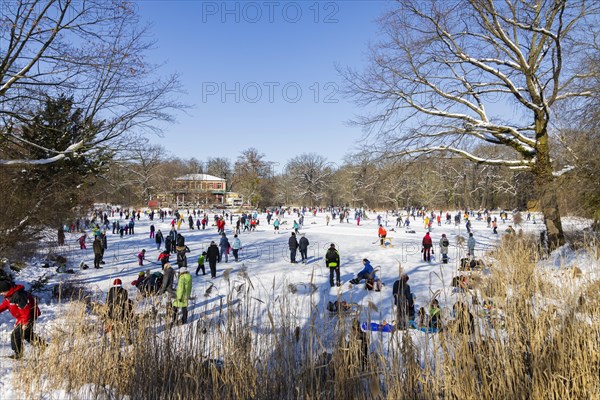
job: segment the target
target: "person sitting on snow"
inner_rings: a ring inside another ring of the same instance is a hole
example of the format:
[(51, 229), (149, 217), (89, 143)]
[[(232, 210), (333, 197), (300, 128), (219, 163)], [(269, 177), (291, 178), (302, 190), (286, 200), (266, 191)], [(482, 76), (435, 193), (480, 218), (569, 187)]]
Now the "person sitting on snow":
[(350, 280), (350, 283), (354, 284), (358, 284), (361, 280), (366, 279), (364, 280), (373, 279), (375, 276), (374, 268), (371, 265), (369, 260), (365, 258), (365, 259), (362, 260), (364, 266), (363, 268), (357, 275), (354, 279)]

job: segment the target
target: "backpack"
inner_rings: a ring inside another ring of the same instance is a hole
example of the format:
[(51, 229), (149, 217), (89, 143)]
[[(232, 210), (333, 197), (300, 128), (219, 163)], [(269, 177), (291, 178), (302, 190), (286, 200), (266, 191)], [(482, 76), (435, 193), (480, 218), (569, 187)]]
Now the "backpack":
[(382, 284), (380, 280), (368, 279), (366, 281), (365, 288), (368, 290), (373, 290), (377, 292), (380, 292), (382, 287)]
[(442, 239), (442, 246), (444, 247), (448, 247), (449, 245), (449, 241), (448, 239), (444, 239), (443, 241)]

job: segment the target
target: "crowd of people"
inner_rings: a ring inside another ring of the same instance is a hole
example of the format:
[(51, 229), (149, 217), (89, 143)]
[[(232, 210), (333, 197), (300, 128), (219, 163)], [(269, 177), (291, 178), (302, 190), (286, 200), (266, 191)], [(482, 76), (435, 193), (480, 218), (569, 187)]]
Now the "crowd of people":
[[(188, 211), (186, 216), (179, 212), (169, 210), (149, 211), (117, 209), (109, 211), (96, 210), (87, 218), (82, 218), (58, 228), (57, 241), (59, 246), (65, 246), (66, 233), (81, 233), (77, 240), (81, 250), (87, 250), (86, 244), (91, 237), (95, 268), (99, 269), (106, 263), (104, 256), (107, 249), (107, 231), (121, 238), (137, 234), (136, 227), (142, 215), (150, 219), (149, 238), (159, 252), (156, 263), (148, 259), (148, 252), (144, 248), (137, 254), (138, 266), (145, 267), (145, 262), (160, 264), (160, 271), (142, 271), (132, 283), (143, 296), (167, 296), (167, 312), (170, 328), (178, 321), (185, 324), (188, 319), (188, 303), (192, 294), (192, 276), (188, 269), (188, 256), (191, 252), (181, 231), (182, 225), (190, 230), (205, 230), (214, 227), (219, 240), (212, 240), (197, 258), (195, 276), (210, 274), (211, 279), (217, 279), (217, 264), (230, 262), (229, 255), (236, 263), (242, 259), (242, 234), (255, 232), (260, 223), (258, 211), (236, 215), (227, 212), (215, 215), (210, 226), (208, 213), (197, 210)], [(431, 226), (460, 225), (463, 220), (467, 231), (466, 250), (468, 259), (474, 259), (477, 244), (471, 224), (472, 219), (487, 221), (487, 227), (497, 234), (497, 219), (487, 211), (475, 213), (467, 210), (463, 213), (426, 212), (422, 209), (411, 208), (405, 210), (380, 214), (376, 213), (378, 242), (382, 247), (392, 242), (387, 233), (403, 226), (408, 229), (417, 217), (421, 218), (426, 232), (422, 240), (422, 262), (431, 262), (435, 252)], [(351, 217), (359, 227), (361, 222), (369, 218), (365, 209), (331, 208), (276, 209), (263, 211), (268, 225), (272, 225), (274, 234), (279, 234), (282, 225), (289, 225), (291, 231), (288, 239), (289, 263), (308, 263), (309, 238), (302, 232), (305, 214), (325, 213), (325, 222), (328, 226), (332, 221), (350, 225)], [(16, 359), (22, 357), (24, 340), (44, 348), (45, 342), (34, 333), (33, 326), (39, 312), (35, 298), (26, 292), (23, 287), (0, 281), (0, 295), (4, 296), (4, 301), (0, 306), (0, 312), (9, 309), (18, 322), (10, 338)], [(443, 326), (442, 310), (437, 299), (432, 299), (428, 307), (421, 307), (416, 314), (408, 275), (404, 273), (393, 284), (392, 292), (397, 327), (409, 327), (409, 321), (418, 320), (419, 325), (441, 330)], [(115, 335), (123, 335), (125, 322), (133, 316), (133, 303), (121, 280), (116, 278), (106, 296), (107, 314), (107, 331)], [(330, 287), (342, 287), (340, 248), (331, 242), (323, 259), (329, 274)], [(365, 289), (380, 291), (384, 285), (370, 261), (364, 257), (360, 270), (350, 282), (353, 286), (365, 282)], [(461, 322), (461, 331), (471, 332), (473, 324), (466, 303), (455, 303), (453, 313), (468, 322)], [(443, 263), (448, 263), (451, 244), (447, 235), (443, 232), (437, 242)], [(165, 234), (153, 224), (156, 217), (170, 225), (169, 231)], [(469, 287), (465, 280), (459, 279), (458, 287), (465, 290)], [(504, 224), (508, 219), (506, 213), (500, 213), (500, 219)], [(396, 227), (389, 227), (390, 216), (396, 220)], [(514, 234), (514, 230), (510, 224), (505, 233)], [(176, 262), (171, 264), (171, 255), (176, 256)], [(233, 236), (230, 241), (228, 230)], [(298, 250), (301, 257), (297, 261)], [(204, 268), (207, 261), (209, 269)]]

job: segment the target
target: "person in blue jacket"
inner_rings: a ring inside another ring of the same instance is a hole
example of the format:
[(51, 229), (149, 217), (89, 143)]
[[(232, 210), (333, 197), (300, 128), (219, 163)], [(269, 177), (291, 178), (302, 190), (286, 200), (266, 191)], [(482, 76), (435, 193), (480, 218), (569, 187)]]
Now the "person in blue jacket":
[(375, 274), (374, 273), (374, 269), (371, 264), (369, 260), (365, 258), (365, 259), (362, 260), (364, 268), (357, 274), (356, 278), (353, 279), (349, 282), (353, 284), (358, 284), (361, 280), (365, 279), (365, 280), (373, 278)]

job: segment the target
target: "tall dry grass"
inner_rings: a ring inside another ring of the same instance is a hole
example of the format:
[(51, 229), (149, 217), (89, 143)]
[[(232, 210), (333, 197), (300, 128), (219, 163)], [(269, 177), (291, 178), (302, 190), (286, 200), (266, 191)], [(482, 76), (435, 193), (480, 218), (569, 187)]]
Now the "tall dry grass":
[[(564, 285), (537, 267), (538, 249), (536, 244), (526, 238), (509, 238), (490, 255), (494, 260), (490, 273), (475, 280), (479, 294), (476, 304), (468, 293), (462, 299), (475, 317), (476, 333), (462, 333), (450, 315), (444, 315), (445, 331), (434, 335), (395, 333), (385, 342), (370, 342), (367, 358), (362, 357), (361, 340), (370, 340), (370, 332), (363, 336), (353, 328), (352, 318), (341, 315), (330, 320), (323, 316), (324, 304), (314, 304), (311, 315), (303, 325), (297, 324), (302, 317), (294, 306), (291, 293), (268, 304), (253, 300), (254, 285), (242, 270), (243, 284), (230, 282), (230, 275), (225, 276), (230, 290), (217, 306), (211, 304), (199, 309), (200, 318), (183, 327), (166, 330), (163, 312), (138, 315), (130, 322), (106, 335), (101, 310), (91, 314), (83, 303), (72, 302), (46, 352), (38, 358), (30, 358), (20, 364), (16, 380), (28, 398), (38, 398), (50, 390), (63, 390), (78, 398), (187, 399), (218, 398), (229, 399), (600, 399), (600, 319), (600, 281), (590, 281), (564, 273), (564, 279), (578, 279), (576, 286)], [(483, 300), (493, 302), (503, 317), (493, 320), (481, 316)], [(588, 244), (589, 251), (599, 254), (596, 244)], [(368, 319), (370, 310), (366, 309), (360, 320)]]

